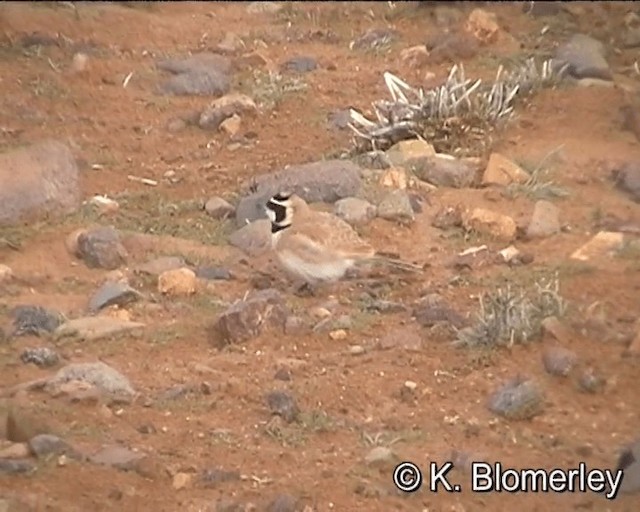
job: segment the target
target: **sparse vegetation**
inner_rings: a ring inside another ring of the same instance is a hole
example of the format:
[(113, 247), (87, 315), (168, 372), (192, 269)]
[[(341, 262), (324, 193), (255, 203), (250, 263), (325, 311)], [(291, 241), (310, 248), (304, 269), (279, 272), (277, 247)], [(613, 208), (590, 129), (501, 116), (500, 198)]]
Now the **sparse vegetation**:
[(565, 188), (557, 185), (551, 177), (552, 169), (554, 161), (563, 148), (560, 146), (543, 157), (536, 165), (525, 161), (519, 162), (522, 168), (529, 173), (530, 177), (526, 182), (522, 184), (516, 183), (510, 184), (506, 189), (507, 196), (513, 198), (522, 195), (533, 200), (548, 200), (556, 198), (564, 198), (569, 196), (570, 192)]
[(526, 343), (540, 336), (542, 323), (545, 318), (552, 316), (560, 317), (564, 314), (566, 306), (564, 299), (559, 295), (559, 282), (557, 278), (550, 282), (537, 282), (533, 288), (529, 290), (508, 285), (482, 294), (479, 299), (480, 310), (474, 325), (459, 331), (455, 345), (469, 347), (486, 347), (511, 346), (515, 344)]

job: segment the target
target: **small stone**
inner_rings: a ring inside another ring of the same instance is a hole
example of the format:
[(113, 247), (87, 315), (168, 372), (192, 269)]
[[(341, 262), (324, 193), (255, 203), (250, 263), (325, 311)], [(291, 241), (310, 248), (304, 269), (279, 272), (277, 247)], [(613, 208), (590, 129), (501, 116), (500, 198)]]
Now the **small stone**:
[(417, 383), (412, 381), (408, 381), (410, 380), (404, 382), (404, 387), (411, 391), (415, 391), (417, 388)]
[(0, 474), (18, 474), (27, 473), (35, 470), (36, 466), (35, 462), (29, 459), (0, 459)]
[(13, 277), (13, 273), (12, 269), (8, 266), (3, 264), (0, 264), (0, 284), (9, 280)]
[(517, 378), (510, 381), (500, 388), (490, 397), (488, 407), (493, 412), (508, 419), (517, 420), (521, 420), (530, 419), (542, 412), (543, 402), (543, 395), (534, 381)]
[(365, 200), (353, 197), (349, 197), (338, 200), (334, 205), (334, 214), (353, 226), (364, 225), (370, 222), (377, 215), (377, 207)]
[(127, 252), (121, 243), (118, 231), (111, 227), (100, 227), (80, 232), (77, 237), (77, 252), (79, 256), (86, 264), (89, 268), (101, 268), (109, 270), (114, 270), (124, 264), (128, 256)]
[(267, 404), (272, 414), (282, 417), (286, 422), (290, 423), (298, 417), (300, 411), (295, 399), (291, 393), (287, 391), (273, 391), (268, 393), (266, 397)]
[(211, 280), (230, 280), (234, 279), (234, 277), (230, 270), (224, 267), (218, 266), (202, 266), (200, 267), (196, 267), (194, 271), (198, 279)]
[(613, 177), (617, 188), (627, 193), (631, 199), (640, 204), (640, 162), (633, 161), (635, 162), (627, 162), (619, 169), (614, 170)]
[(517, 227), (515, 222), (511, 217), (482, 208), (476, 208), (470, 213), (463, 217), (463, 223), (466, 229), (470, 231), (475, 231), (498, 238), (510, 240), (516, 237)]
[(477, 8), (470, 13), (465, 26), (465, 29), (477, 39), (481, 44), (490, 44), (496, 42), (499, 36), (500, 28), (497, 22), (496, 14)]
[(64, 315), (57, 311), (39, 306), (27, 305), (21, 305), (14, 308), (11, 312), (13, 319), (13, 331), (12, 336), (15, 337), (30, 335), (41, 336), (41, 335), (53, 332), (65, 321)]
[(402, 190), (394, 190), (385, 195), (378, 205), (377, 211), (377, 215), (381, 218), (392, 221), (405, 222), (413, 222), (415, 217), (411, 201), (406, 191)]
[(225, 200), (219, 197), (212, 197), (206, 202), (205, 206), (205, 210), (207, 214), (215, 219), (225, 219), (233, 215), (235, 211), (234, 207)]
[(79, 456), (75, 449), (66, 442), (55, 435), (47, 434), (41, 434), (33, 437), (29, 442), (29, 447), (32, 453), (38, 458), (45, 458), (51, 456), (55, 456), (66, 455), (77, 459)]
[(467, 158), (461, 159), (445, 154), (438, 154), (434, 156), (425, 158), (415, 163), (411, 168), (416, 177), (438, 187), (464, 188), (470, 186), (474, 183), (477, 171), (478, 162), (477, 159)]
[(366, 350), (363, 346), (359, 345), (354, 345), (349, 347), (349, 352), (350, 354), (355, 356), (365, 354)]
[(583, 261), (587, 261), (607, 256), (620, 250), (624, 244), (624, 233), (600, 231), (592, 239), (570, 255), (572, 259)]
[(136, 394), (130, 382), (126, 377), (116, 370), (103, 362), (96, 362), (94, 363), (73, 363), (65, 366), (59, 370), (54, 376), (50, 378), (45, 387), (46, 391), (53, 392), (64, 384), (73, 381), (77, 381), (88, 384), (94, 387), (107, 396), (111, 396), (121, 398), (131, 398)]
[(26, 443), (14, 443), (4, 448), (0, 449), (0, 459), (25, 459), (30, 457), (31, 453), (29, 447)]
[(158, 278), (158, 290), (161, 294), (175, 297), (178, 296), (186, 296), (194, 294), (196, 290), (197, 279), (194, 271), (187, 268), (180, 268), (163, 272)]
[(53, 350), (47, 347), (37, 347), (39, 348), (25, 349), (20, 356), (21, 361), (25, 364), (32, 363), (41, 368), (48, 368), (57, 365), (60, 361), (59, 355)]
[(87, 203), (93, 206), (98, 215), (111, 215), (116, 213), (119, 209), (119, 203), (103, 195), (94, 195)]
[(545, 369), (549, 374), (557, 376), (566, 376), (571, 372), (577, 361), (577, 355), (572, 351), (560, 346), (553, 346), (545, 349), (542, 356)]
[(527, 236), (531, 238), (540, 237), (547, 237), (560, 232), (561, 227), (559, 217), (560, 213), (558, 207), (548, 201), (540, 200), (535, 203), (534, 209), (527, 231)]
[(185, 261), (183, 257), (165, 256), (151, 260), (134, 268), (134, 271), (137, 273), (157, 276), (167, 271), (179, 269), (185, 266)]
[(314, 326), (313, 329), (314, 332), (328, 332), (338, 330), (348, 330), (352, 328), (353, 321), (349, 315), (342, 315), (335, 317), (327, 317), (323, 319)]
[(405, 190), (408, 186), (408, 178), (407, 173), (405, 169), (393, 167), (388, 169), (384, 170), (379, 180), (379, 185), (390, 188)]
[(73, 55), (71, 66), (71, 70), (75, 73), (80, 73), (86, 70), (88, 61), (88, 56), (84, 53), (79, 52)]
[(183, 473), (176, 473), (173, 478), (172, 485), (175, 490), (180, 490), (190, 486), (193, 478), (191, 474)]
[(578, 386), (580, 390), (586, 393), (595, 394), (602, 391), (605, 387), (606, 381), (603, 377), (599, 375), (591, 368), (587, 368), (581, 372), (578, 378)]
[(274, 380), (279, 380), (287, 382), (292, 380), (292, 376), (290, 368), (286, 368), (282, 367), (277, 370), (274, 376)]
[(345, 340), (347, 337), (347, 332), (343, 329), (340, 329), (329, 332), (329, 337), (334, 341), (338, 341)]
[(220, 123), (219, 129), (224, 132), (231, 137), (234, 137), (240, 131), (242, 120), (240, 116), (236, 114), (232, 115)]
[(141, 298), (141, 294), (126, 283), (118, 282), (105, 282), (94, 294), (89, 303), (89, 311), (94, 313), (104, 308), (112, 306), (124, 307), (135, 302)]
[(499, 153), (492, 153), (490, 157), (486, 168), (483, 175), (482, 182), (483, 185), (497, 185), (506, 186), (513, 183), (525, 183), (530, 179), (530, 175), (518, 165), (506, 157)]
[(574, 34), (571, 39), (557, 48), (555, 55), (555, 59), (559, 65), (567, 64), (569, 73), (577, 78), (598, 78), (606, 80), (612, 80), (612, 73), (605, 57), (605, 52), (604, 45), (599, 41), (585, 34)]
[(301, 74), (310, 72), (315, 70), (318, 66), (317, 60), (313, 57), (309, 56), (296, 56), (289, 59), (283, 63), (281, 67), (282, 71), (287, 72), (292, 72)]
[(409, 168), (414, 165), (419, 161), (428, 158), (434, 157), (436, 153), (432, 145), (421, 139), (400, 141), (386, 151), (386, 155), (391, 165)]
[(251, 293), (243, 300), (238, 301), (221, 314), (208, 329), (209, 341), (221, 349), (228, 344), (245, 342), (257, 336), (266, 330), (278, 327), (283, 330), (288, 313), (288, 309), (281, 294), (275, 289), (266, 289)]
[(252, 116), (258, 114), (258, 107), (252, 98), (243, 94), (237, 93), (231, 93), (217, 99), (210, 103), (208, 107), (203, 110), (198, 119), (198, 124), (201, 128), (215, 130), (219, 129), (224, 121), (235, 116)]
[(67, 321), (59, 326), (54, 332), (54, 339), (59, 340), (65, 338), (73, 338), (82, 341), (93, 341), (128, 332), (140, 331), (145, 327), (145, 323), (133, 322), (127, 319), (122, 319), (115, 316), (107, 315), (95, 316), (82, 317)]

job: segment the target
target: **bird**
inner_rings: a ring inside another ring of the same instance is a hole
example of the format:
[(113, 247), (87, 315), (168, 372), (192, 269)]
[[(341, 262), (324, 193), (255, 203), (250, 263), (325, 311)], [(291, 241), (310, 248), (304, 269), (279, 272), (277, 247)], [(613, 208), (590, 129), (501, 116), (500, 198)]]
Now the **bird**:
[(280, 192), (270, 197), (265, 206), (266, 212), (271, 222), (272, 246), (282, 266), (309, 286), (340, 280), (349, 270), (362, 263), (380, 263), (415, 272), (421, 271), (422, 267), (413, 264), (379, 255), (369, 243), (361, 238), (347, 222), (332, 214), (314, 210), (298, 195), (287, 192)]

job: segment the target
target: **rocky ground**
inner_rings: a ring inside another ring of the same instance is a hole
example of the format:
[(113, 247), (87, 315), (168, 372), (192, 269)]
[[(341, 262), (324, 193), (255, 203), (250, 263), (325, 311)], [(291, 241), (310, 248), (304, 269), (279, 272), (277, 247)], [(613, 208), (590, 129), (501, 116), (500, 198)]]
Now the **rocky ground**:
[[(418, 492), (402, 496), (390, 478), (397, 461), (454, 461), (453, 480), (465, 484), (471, 460), (500, 461), (509, 467), (615, 467), (621, 449), (639, 436), (640, 414), (636, 383), (640, 353), (640, 209), (639, 11), (633, 3), (529, 2), (473, 5), (460, 2), (357, 3), (272, 3), (4, 2), (0, 7), (0, 146), (0, 510), (379, 511), (574, 510), (637, 511), (638, 494), (626, 494), (613, 501), (590, 493), (526, 495)], [(293, 189), (316, 207), (340, 215), (379, 250), (424, 267), (418, 275), (373, 267), (310, 296), (298, 296), (268, 250), (269, 230), (260, 205), (279, 188)], [(531, 56), (537, 63), (530, 74), (506, 77), (506, 85), (489, 93), (499, 67), (520, 71)], [(419, 87), (428, 93), (418, 118), (391, 97), (400, 89), (415, 106)], [(411, 86), (387, 87), (385, 71)], [(409, 133), (397, 126), (413, 121)]]

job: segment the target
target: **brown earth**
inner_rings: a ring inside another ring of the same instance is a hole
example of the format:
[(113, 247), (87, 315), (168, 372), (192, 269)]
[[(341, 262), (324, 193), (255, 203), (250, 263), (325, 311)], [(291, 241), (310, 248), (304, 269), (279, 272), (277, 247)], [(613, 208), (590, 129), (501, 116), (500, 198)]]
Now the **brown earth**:
[[(385, 298), (410, 302), (429, 290), (439, 292), (460, 312), (473, 314), (479, 292), (506, 281), (532, 284), (536, 277), (558, 271), (572, 335), (565, 345), (608, 381), (602, 394), (582, 394), (571, 381), (547, 376), (541, 363), (542, 347), (551, 340), (481, 354), (451, 347), (452, 334), (423, 329), (421, 350), (377, 349), (374, 340), (413, 323), (406, 314), (363, 315), (344, 340), (333, 340), (324, 332), (303, 335), (263, 335), (234, 350), (219, 351), (208, 344), (205, 328), (219, 312), (214, 301), (240, 299), (251, 285), (245, 281), (222, 282), (205, 294), (131, 307), (132, 318), (150, 324), (143, 336), (64, 346), (62, 354), (74, 361), (101, 359), (123, 372), (146, 398), (176, 387), (208, 384), (212, 394), (192, 393), (172, 401), (143, 400), (108, 411), (96, 405), (73, 404), (35, 392), (17, 397), (19, 405), (45, 420), (71, 444), (92, 449), (117, 442), (149, 454), (155, 467), (145, 475), (85, 463), (45, 461), (29, 476), (0, 476), (0, 495), (19, 497), (35, 510), (245, 510), (214, 506), (220, 499), (254, 504), (262, 511), (277, 495), (291, 494), (316, 511), (432, 511), (637, 510), (639, 496), (623, 496), (612, 502), (591, 494), (428, 493), (427, 489), (406, 497), (393, 490), (390, 465), (372, 469), (363, 460), (374, 444), (390, 445), (399, 458), (422, 464), (449, 459), (452, 450), (482, 455), (512, 467), (571, 467), (584, 460), (590, 467), (612, 467), (622, 446), (639, 435), (638, 362), (624, 353), (638, 326), (640, 278), (637, 253), (595, 264), (573, 262), (567, 257), (597, 231), (593, 222), (604, 215), (640, 223), (639, 206), (611, 186), (611, 163), (640, 157), (638, 140), (622, 127), (619, 111), (637, 91), (637, 79), (625, 75), (634, 51), (611, 52), (610, 61), (618, 86), (544, 90), (531, 99), (496, 142), (495, 149), (517, 161), (537, 162), (562, 143), (552, 180), (571, 194), (557, 203), (567, 230), (550, 238), (519, 243), (520, 249), (536, 257), (531, 265), (511, 268), (497, 265), (463, 272), (445, 264), (453, 255), (476, 241), (444, 238), (430, 220), (441, 205), (482, 206), (507, 213), (525, 225), (534, 203), (527, 196), (508, 199), (478, 190), (438, 189), (414, 224), (405, 228), (377, 218), (364, 232), (378, 247), (430, 265), (420, 282), (395, 282)], [(451, 61), (414, 69), (399, 60), (400, 51), (439, 31), (433, 5), (397, 4), (393, 12), (386, 3), (292, 3), (276, 14), (250, 14), (241, 3), (159, 3), (148, 6), (76, 2), (76, 11), (61, 1), (0, 5), (0, 103), (0, 143), (5, 149), (51, 137), (67, 142), (82, 165), (82, 198), (103, 194), (177, 201), (219, 195), (230, 198), (250, 176), (313, 160), (351, 146), (348, 133), (327, 129), (327, 113), (350, 106), (366, 112), (373, 101), (388, 96), (381, 75), (386, 69), (419, 86), (429, 72), (445, 77)], [(214, 48), (228, 30), (241, 36), (250, 50), (257, 48), (273, 68), (294, 54), (315, 55), (321, 67), (302, 77), (309, 89), (284, 95), (273, 109), (243, 120), (242, 131), (257, 133), (257, 143), (231, 151), (225, 135), (188, 126), (176, 132), (167, 128), (171, 120), (205, 108), (208, 98), (155, 96), (154, 58)], [(23, 302), (57, 308), (69, 316), (78, 315), (106, 272), (87, 268), (67, 253), (63, 239), (83, 222), (77, 219), (12, 229), (22, 243), (19, 251), (0, 247), (0, 258), (20, 279), (0, 301), (3, 311)], [(583, 29), (609, 45), (633, 5), (613, 3), (573, 3), (575, 12), (539, 19), (523, 14), (521, 4), (487, 5), (525, 53)], [(484, 406), (490, 392), (517, 373), (534, 378), (547, 390), (544, 414), (523, 422), (499, 420)], [(20, 351), (38, 341), (30, 337), (0, 346), (1, 387), (41, 377), (44, 370), (19, 362)], [(309, 415), (303, 425), (274, 425), (264, 401), (266, 391), (288, 388)], [(514, 54), (513, 38), (502, 38), (465, 63), (468, 75), (492, 72), (503, 57)], [(401, 39), (380, 52), (349, 51), (349, 43), (369, 28), (390, 26), (397, 30)], [(207, 487), (197, 483), (175, 491), (170, 475), (197, 472), (218, 467), (247, 476)], [(341, 283), (336, 294), (345, 313), (361, 294), (354, 283)], [(21, 36), (41, 33), (65, 43), (22, 47)], [(287, 361), (294, 366), (290, 383), (273, 380), (276, 370)], [(88, 55), (86, 70), (71, 70), (73, 54), (84, 47)], [(321, 304), (322, 298), (290, 298), (299, 311)], [(158, 180), (155, 189), (127, 180), (127, 174)], [(415, 396), (400, 395), (405, 380), (416, 382)], [(457, 4), (449, 12), (464, 19), (471, 7)], [(173, 169), (182, 180), (172, 185), (163, 176)], [(360, 356), (348, 354), (355, 343), (368, 349)], [(466, 483), (468, 478), (457, 468), (456, 480)], [(154, 425), (153, 433), (140, 433), (143, 425)], [(133, 71), (126, 89), (121, 83)]]

